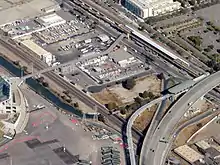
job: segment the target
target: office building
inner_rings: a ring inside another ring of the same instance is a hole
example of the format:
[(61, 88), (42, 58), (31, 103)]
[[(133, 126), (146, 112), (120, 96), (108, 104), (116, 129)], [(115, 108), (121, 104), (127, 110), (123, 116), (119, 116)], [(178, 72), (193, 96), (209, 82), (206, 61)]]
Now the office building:
[(121, 5), (125, 7), (128, 10), (134, 14), (139, 17), (144, 18), (155, 16), (176, 10), (180, 9), (181, 5), (179, 2), (173, 2), (173, 0), (121, 0)]
[(10, 93), (10, 85), (9, 84), (4, 78), (0, 77), (0, 102), (2, 102), (8, 99), (9, 99)]

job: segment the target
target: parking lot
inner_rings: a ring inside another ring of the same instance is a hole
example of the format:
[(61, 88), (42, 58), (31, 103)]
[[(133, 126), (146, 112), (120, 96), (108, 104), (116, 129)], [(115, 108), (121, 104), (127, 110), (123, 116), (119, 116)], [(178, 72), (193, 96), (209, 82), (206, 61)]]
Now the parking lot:
[(80, 71), (77, 71), (69, 74), (65, 74), (65, 76), (72, 84), (76, 84), (81, 86), (84, 90), (85, 89), (89, 86), (96, 85), (96, 83), (89, 77)]
[[(67, 62), (67, 61), (76, 59), (80, 57), (84, 57), (89, 54), (95, 54), (106, 50), (113, 42), (114, 38), (108, 36), (104, 34), (101, 34), (97, 31), (92, 31), (92, 32), (81, 35), (77, 37), (72, 38), (68, 40), (57, 43), (55, 43), (51, 45), (45, 46), (45, 49), (54, 54), (55, 55), (57, 60), (62, 63)], [(103, 36), (104, 36), (108, 39), (107, 40), (103, 40), (102, 37)]]
[(62, 41), (75, 36), (78, 35), (89, 32), (88, 26), (83, 22), (81, 22), (76, 18), (72, 20), (67, 22), (66, 23), (51, 27), (42, 31), (38, 32), (35, 33), (35, 34), (41, 41), (42, 42), (46, 44), (51, 44), (57, 42)]
[[(122, 155), (121, 158), (124, 163), (123, 154), (123, 148), (118, 144), (114, 144), (112, 140), (106, 139), (94, 140), (93, 137), (94, 133), (88, 130), (86, 131), (84, 130), (84, 126), (79, 120), (68, 115), (63, 114), (57, 111), (55, 107), (46, 101), (34, 92), (27, 89), (23, 91), (28, 100), (30, 109), (31, 109), (36, 105), (41, 104), (45, 105), (45, 108), (38, 111), (31, 112), (29, 122), (23, 133), (16, 136), (15, 139), (10, 142), (4, 146), (0, 148), (0, 152), (1, 158), (0, 165), (10, 164), (11, 161), (16, 162), (16, 165), (58, 165), (79, 164), (84, 161), (92, 162), (93, 165), (97, 165), (101, 164), (101, 158), (99, 154), (100, 148), (103, 146), (112, 146), (118, 149)], [(34, 100), (30, 99), (34, 97)]]

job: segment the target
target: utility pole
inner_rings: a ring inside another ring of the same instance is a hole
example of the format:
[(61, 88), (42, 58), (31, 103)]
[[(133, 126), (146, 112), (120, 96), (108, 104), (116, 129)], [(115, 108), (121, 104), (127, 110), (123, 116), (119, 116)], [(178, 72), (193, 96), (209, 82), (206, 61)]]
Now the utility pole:
[(21, 68), (21, 79), (23, 76), (23, 68)]
[(130, 40), (130, 33), (127, 33), (127, 39)]
[(34, 73), (34, 63), (32, 61), (31, 66), (31, 71), (33, 75)]
[(95, 105), (94, 107), (95, 113), (93, 117), (94, 122), (95, 121), (99, 121), (98, 120), (97, 107), (96, 105)]
[(86, 121), (86, 115), (83, 111), (82, 123), (85, 123)]
[(10, 157), (10, 165), (13, 165), (12, 157)]

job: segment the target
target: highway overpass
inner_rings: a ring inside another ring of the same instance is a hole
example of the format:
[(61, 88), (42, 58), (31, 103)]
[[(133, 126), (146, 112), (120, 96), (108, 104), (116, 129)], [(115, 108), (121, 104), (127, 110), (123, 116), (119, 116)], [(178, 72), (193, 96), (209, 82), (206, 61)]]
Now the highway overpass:
[(136, 118), (143, 112), (148, 108), (149, 108), (154, 105), (161, 102), (161, 101), (173, 96), (168, 94), (168, 95), (163, 96), (156, 99), (147, 104), (146, 104), (138, 109), (133, 115), (129, 118), (126, 129), (127, 137), (128, 146), (129, 150), (130, 161), (131, 165), (136, 165), (135, 153), (133, 144), (132, 131), (132, 126)]
[(151, 138), (147, 139), (144, 139), (144, 141), (141, 152), (140, 159), (140, 165), (163, 165), (165, 162), (168, 153), (172, 145), (173, 139), (175, 138), (173, 135), (176, 125), (187, 110), (198, 100), (203, 96), (206, 94), (215, 87), (220, 84), (220, 71), (211, 75), (198, 83), (194, 86), (177, 101), (163, 118), (160, 122)]

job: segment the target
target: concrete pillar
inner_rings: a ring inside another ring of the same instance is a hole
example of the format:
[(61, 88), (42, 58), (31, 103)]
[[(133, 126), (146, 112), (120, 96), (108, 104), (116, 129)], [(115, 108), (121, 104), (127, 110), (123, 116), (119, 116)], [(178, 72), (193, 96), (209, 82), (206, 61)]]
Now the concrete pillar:
[(127, 39), (130, 40), (130, 33), (127, 33)]

